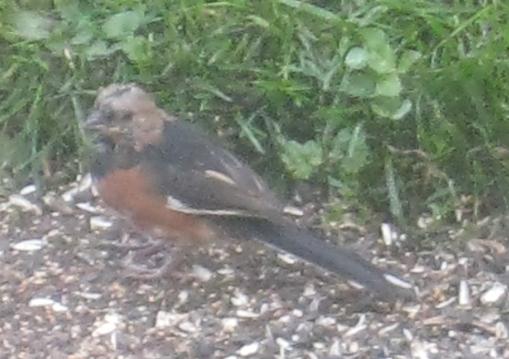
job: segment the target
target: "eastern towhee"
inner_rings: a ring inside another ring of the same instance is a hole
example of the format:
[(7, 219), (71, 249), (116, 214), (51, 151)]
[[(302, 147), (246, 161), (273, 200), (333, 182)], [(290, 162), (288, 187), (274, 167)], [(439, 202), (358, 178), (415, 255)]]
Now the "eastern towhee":
[(150, 94), (134, 84), (113, 84), (100, 89), (92, 111), (82, 125), (86, 133), (92, 136), (96, 151), (91, 170), (98, 192), (106, 204), (134, 223), (138, 229), (144, 232), (188, 245), (206, 245), (207, 241), (219, 237), (224, 238), (255, 239), (358, 283), (373, 291), (383, 298), (392, 299), (411, 296), (411, 286), (396, 277), (377, 268), (353, 252), (340, 248), (321, 239), (307, 229), (301, 228), (284, 215), (284, 206), (256, 173), (246, 164), (212, 138), (191, 124), (178, 119), (159, 108)]

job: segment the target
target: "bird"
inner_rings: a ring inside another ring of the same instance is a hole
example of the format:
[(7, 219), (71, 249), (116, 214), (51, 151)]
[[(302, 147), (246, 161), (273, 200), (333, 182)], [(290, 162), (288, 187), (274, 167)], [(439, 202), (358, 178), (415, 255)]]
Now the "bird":
[(394, 274), (381, 270), (353, 251), (325, 241), (320, 235), (295, 223), (286, 213), (284, 204), (261, 177), (244, 161), (227, 149), (219, 139), (188, 121), (183, 120), (159, 107), (153, 95), (135, 83), (113, 83), (98, 90), (93, 107), (81, 124), (86, 137), (91, 139), (93, 151), (90, 169), (96, 189), (104, 203), (122, 217), (133, 223), (137, 230), (183, 247), (206, 246), (217, 238), (258, 241), (360, 285), (371, 291), (378, 298), (389, 301), (413, 297), (413, 286)]

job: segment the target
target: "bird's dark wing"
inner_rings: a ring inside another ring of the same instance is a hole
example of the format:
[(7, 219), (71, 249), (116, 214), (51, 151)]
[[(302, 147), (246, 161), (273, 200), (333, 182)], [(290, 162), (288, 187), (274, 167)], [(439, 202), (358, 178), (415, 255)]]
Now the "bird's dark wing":
[(168, 207), (186, 213), (266, 217), (281, 216), (284, 207), (255, 172), (230, 152), (191, 124), (176, 120), (165, 122), (161, 143), (154, 145), (147, 145), (142, 154), (144, 166), (149, 166), (146, 173), (153, 173), (153, 180), (156, 184), (160, 193), (166, 195)]
[(146, 170), (147, 174), (151, 174), (160, 194), (167, 198), (167, 206), (173, 210), (207, 216), (220, 228), (233, 237), (258, 240), (299, 257), (309, 262), (362, 284), (387, 299), (393, 299), (411, 294), (410, 288), (401, 286), (401, 280), (380, 270), (353, 252), (337, 247), (320, 239), (310, 232), (297, 226), (282, 217), (282, 206), (260, 178), (247, 166), (218, 144), (193, 127), (178, 121), (173, 121), (166, 124), (163, 142), (156, 145), (148, 145), (142, 154), (140, 165), (149, 166)]

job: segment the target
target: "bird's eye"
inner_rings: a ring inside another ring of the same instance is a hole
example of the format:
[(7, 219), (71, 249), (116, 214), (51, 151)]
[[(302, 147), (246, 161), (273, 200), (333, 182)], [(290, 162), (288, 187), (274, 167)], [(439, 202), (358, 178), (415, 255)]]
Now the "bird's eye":
[(107, 108), (103, 110), (103, 117), (105, 121), (110, 122), (114, 119), (114, 113), (113, 109), (109, 108)]

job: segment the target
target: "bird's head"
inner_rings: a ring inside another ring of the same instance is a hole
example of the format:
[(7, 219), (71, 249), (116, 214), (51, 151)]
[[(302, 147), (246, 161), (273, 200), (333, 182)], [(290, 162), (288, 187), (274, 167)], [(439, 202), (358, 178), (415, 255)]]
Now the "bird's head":
[(132, 142), (135, 143), (150, 142), (143, 137), (150, 136), (155, 130), (159, 130), (162, 121), (164, 117), (151, 95), (135, 84), (132, 83), (128, 84), (111, 84), (106, 87), (99, 89), (93, 108), (88, 116), (82, 124), (83, 129), (88, 133), (92, 133), (101, 138), (105, 138), (116, 144)]

